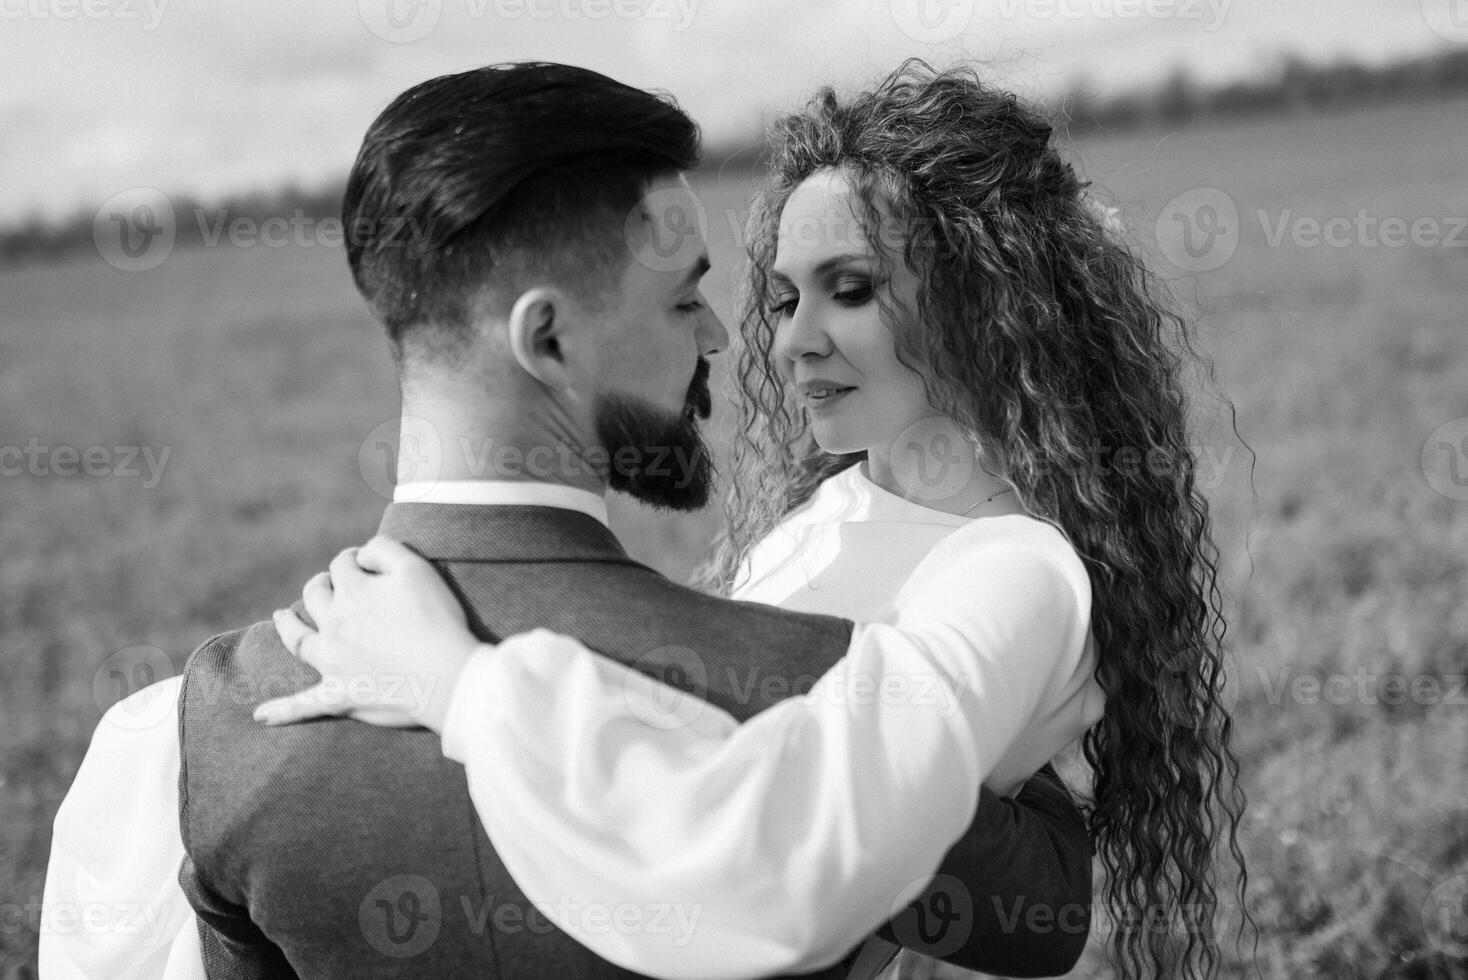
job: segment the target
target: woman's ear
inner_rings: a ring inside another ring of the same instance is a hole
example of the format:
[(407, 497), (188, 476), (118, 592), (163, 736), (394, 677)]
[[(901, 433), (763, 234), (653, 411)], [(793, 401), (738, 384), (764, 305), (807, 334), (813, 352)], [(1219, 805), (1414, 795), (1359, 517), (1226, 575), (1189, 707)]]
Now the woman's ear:
[(514, 356), (525, 371), (549, 388), (563, 391), (573, 385), (572, 373), (564, 355), (562, 344), (572, 309), (566, 297), (553, 288), (537, 287), (528, 290), (519, 296), (511, 310), (508, 323), (508, 340)]

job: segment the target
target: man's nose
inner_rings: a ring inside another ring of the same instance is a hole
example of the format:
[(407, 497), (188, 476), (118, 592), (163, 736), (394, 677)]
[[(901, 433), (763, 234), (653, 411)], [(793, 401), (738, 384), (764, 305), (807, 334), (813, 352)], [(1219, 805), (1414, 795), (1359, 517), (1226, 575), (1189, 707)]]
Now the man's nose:
[(705, 303), (706, 315), (700, 320), (698, 339), (700, 352), (705, 356), (709, 356), (727, 349), (729, 342), (729, 335), (726, 327), (720, 316), (713, 311), (712, 307)]

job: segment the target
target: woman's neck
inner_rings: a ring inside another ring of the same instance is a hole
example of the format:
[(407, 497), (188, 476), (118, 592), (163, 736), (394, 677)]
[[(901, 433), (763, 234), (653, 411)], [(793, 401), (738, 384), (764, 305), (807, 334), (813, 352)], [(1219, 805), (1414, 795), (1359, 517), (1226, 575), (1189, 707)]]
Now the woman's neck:
[(987, 469), (972, 443), (962, 439), (913, 440), (894, 454), (884, 451), (868, 450), (866, 460), (860, 464), (866, 477), (883, 490), (923, 507), (954, 515), (991, 516), (1002, 513), (1022, 513), (1008, 481)]

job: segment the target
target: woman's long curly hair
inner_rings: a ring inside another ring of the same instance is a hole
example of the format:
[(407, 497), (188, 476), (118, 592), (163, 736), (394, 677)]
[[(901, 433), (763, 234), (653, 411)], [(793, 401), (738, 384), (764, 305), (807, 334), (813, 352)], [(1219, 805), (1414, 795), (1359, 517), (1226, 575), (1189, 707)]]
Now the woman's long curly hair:
[(1095, 778), (1087, 822), (1107, 876), (1104, 899), (1115, 926), (1109, 955), (1123, 976), (1202, 977), (1217, 975), (1220, 843), (1236, 865), (1240, 911), (1247, 879), (1236, 835), (1244, 804), (1230, 743), (1231, 720), (1222, 702), (1224, 621), (1206, 500), (1195, 483), (1184, 373), (1202, 363), (1189, 327), (1143, 264), (1105, 225), (1076, 174), (1051, 144), (1052, 126), (1012, 95), (984, 84), (970, 68), (937, 71), (915, 59), (849, 102), (825, 88), (803, 109), (774, 123), (769, 181), (755, 202), (748, 226), (749, 275), (740, 302), (740, 336), (733, 342), (738, 426), (733, 442), (726, 522), (698, 584), (727, 594), (752, 546), (827, 478), (859, 461), (864, 454), (830, 455), (814, 444), (808, 420), (777, 373), (769, 283), (782, 207), (797, 186), (816, 172), (836, 167), (857, 191), (868, 229), (885, 214), (904, 229), (902, 258), (919, 278), (915, 311), (884, 307), (900, 361), (923, 376), (932, 406), (1001, 454), (1004, 472), (1026, 509), (1064, 532), (1087, 566), (1093, 587), (1092, 628), (1107, 707), (1082, 744)]

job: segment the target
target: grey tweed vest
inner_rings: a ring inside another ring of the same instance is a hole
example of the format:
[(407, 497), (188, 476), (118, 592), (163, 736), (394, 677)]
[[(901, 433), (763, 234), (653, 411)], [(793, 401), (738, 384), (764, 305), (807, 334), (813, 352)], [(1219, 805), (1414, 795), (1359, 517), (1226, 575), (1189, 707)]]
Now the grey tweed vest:
[[(212, 638), (190, 657), (179, 706), (181, 827), (187, 855), (180, 879), (200, 918), (206, 964), (212, 977), (342, 977), (609, 978), (633, 975), (600, 959), (556, 927), (527, 900), (496, 855), (475, 814), (461, 766), (442, 757), (437, 736), (425, 730), (386, 729), (337, 718), (272, 729), (255, 724), (250, 713), (263, 700), (310, 686), (318, 675), (285, 651), (268, 621)], [(470, 506), (403, 503), (389, 506), (380, 528), (432, 560), (464, 602), (474, 632), (491, 641), (538, 626), (576, 636), (593, 649), (699, 694), (741, 719), (804, 689), (845, 653), (852, 625), (843, 620), (715, 599), (678, 585), (630, 558), (603, 524), (576, 511), (536, 506)], [(672, 909), (583, 910), (604, 928), (684, 929), (691, 920)]]

